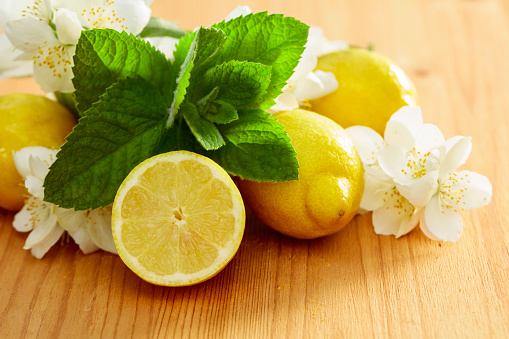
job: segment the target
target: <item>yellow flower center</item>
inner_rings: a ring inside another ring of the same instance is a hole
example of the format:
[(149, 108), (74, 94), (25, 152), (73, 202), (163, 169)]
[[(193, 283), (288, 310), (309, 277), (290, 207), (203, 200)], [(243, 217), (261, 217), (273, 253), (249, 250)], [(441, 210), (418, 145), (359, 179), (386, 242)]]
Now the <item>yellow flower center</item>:
[(71, 57), (68, 52), (65, 45), (56, 43), (49, 45), (47, 41), (42, 45), (38, 47), (37, 54), (32, 57), (34, 65), (40, 67), (46, 67), (52, 69), (52, 73), (53, 77), (61, 78), (63, 74), (62, 73), (70, 72), (72, 65)]
[(50, 13), (45, 13), (46, 8), (43, 4), (43, 0), (36, 0), (33, 5), (29, 6), (31, 5), (26, 6), (24, 10), (22, 10), (22, 18), (25, 18), (30, 17), (35, 18), (43, 22), (48, 22), (48, 17), (46, 16)]
[(464, 187), (464, 185), (456, 186), (458, 184), (465, 183), (470, 183), (470, 181), (467, 174), (463, 175), (453, 172), (454, 173), (449, 173), (448, 177), (445, 181), (444, 184), (440, 185), (439, 194), (440, 200), (440, 204), (443, 214), (447, 210), (451, 210), (455, 212), (463, 211), (462, 206), (467, 204), (463, 200), (465, 192), (468, 191), (468, 187)]
[(385, 192), (383, 200), (385, 204), (387, 210), (392, 209), (390, 208), (397, 210), (398, 215), (405, 214), (412, 219), (415, 211), (415, 207), (404, 197), (400, 193), (396, 188), (393, 188), (392, 191)]
[(419, 152), (415, 152), (415, 148), (411, 151), (406, 165), (407, 169), (401, 169), (401, 172), (406, 175), (410, 173), (413, 179), (418, 179), (424, 177), (427, 173), (426, 163), (431, 153), (429, 152), (423, 155)]
[(107, 28), (118, 29), (119, 27), (124, 30), (127, 30), (128, 28), (125, 24), (126, 17), (118, 17), (115, 10), (110, 7), (116, 2), (112, 0), (106, 0), (103, 6), (94, 7), (90, 9), (84, 9), (81, 15), (86, 18), (87, 22), (91, 25), (89, 28), (99, 28), (97, 29)]

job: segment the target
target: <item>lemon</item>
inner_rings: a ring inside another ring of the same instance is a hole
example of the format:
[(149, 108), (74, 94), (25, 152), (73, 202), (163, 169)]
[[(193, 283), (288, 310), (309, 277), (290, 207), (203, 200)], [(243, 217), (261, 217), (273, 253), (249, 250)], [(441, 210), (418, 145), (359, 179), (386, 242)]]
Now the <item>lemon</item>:
[(317, 69), (334, 73), (339, 83), (338, 89), (329, 95), (317, 99), (310, 102), (313, 111), (326, 116), (332, 119), (344, 128), (356, 125), (368, 126), (383, 136), (386, 124), (392, 114), (403, 106), (417, 106), (417, 96), (415, 88), (409, 78), (402, 70), (386, 57), (378, 53), (358, 48), (348, 49), (321, 56), (318, 61)]
[(224, 268), (236, 253), (242, 240), (245, 224), (245, 212), (241, 195), (230, 177), (218, 164), (203, 156), (185, 151), (176, 151), (155, 156), (146, 160), (133, 169), (119, 188), (112, 209), (112, 228), (115, 244), (120, 257), (128, 267), (144, 280), (158, 285), (171, 286), (186, 286), (201, 282), (212, 277)]
[(12, 152), (28, 146), (41, 146), (54, 149), (58, 149), (65, 141), (65, 137), (71, 132), (76, 120), (68, 110), (58, 103), (41, 96), (26, 94), (9, 94), (0, 97), (0, 207), (9, 210), (18, 210), (22, 207), (27, 194), (26, 190), (23, 184), (23, 179), (16, 170), (13, 159)]
[(312, 112), (301, 109), (273, 114), (285, 128), (297, 153), (299, 165), (299, 180), (272, 183), (241, 180), (237, 184), (246, 203), (260, 220), (277, 231), (294, 238), (311, 239), (335, 233), (345, 226), (355, 215), (359, 207), (364, 185), (362, 164), (357, 152), (348, 136), (340, 126), (328, 118)]

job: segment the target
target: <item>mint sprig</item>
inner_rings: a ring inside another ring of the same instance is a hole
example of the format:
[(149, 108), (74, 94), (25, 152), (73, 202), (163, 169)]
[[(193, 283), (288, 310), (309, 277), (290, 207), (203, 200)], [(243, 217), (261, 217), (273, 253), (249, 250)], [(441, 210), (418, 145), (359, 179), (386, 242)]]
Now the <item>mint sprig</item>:
[(184, 149), (203, 154), (211, 158), (232, 174), (250, 180), (279, 181), (298, 179), (298, 165), (295, 152), (283, 127), (264, 110), (271, 106), (295, 68), (306, 43), (308, 27), (295, 19), (259, 13), (216, 24), (210, 28), (202, 28), (181, 38), (176, 49), (173, 63), (140, 38), (110, 30), (91, 30), (82, 33), (76, 51), (74, 71), (75, 96), (82, 117), (60, 152), (45, 180), (45, 200), (66, 208), (85, 209), (105, 206), (111, 203), (121, 182), (137, 164), (153, 155), (173, 150)]

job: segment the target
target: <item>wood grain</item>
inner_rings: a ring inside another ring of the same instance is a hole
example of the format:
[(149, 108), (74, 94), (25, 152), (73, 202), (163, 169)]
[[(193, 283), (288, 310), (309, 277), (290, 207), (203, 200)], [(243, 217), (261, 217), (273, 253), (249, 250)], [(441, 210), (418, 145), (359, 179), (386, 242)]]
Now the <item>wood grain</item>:
[[(64, 240), (39, 261), (22, 249), (26, 236), (11, 227), (13, 214), (0, 210), (0, 338), (106, 337), (263, 338), (416, 337), (435, 338), (467, 337), (509, 337), (509, 156), (509, 2), (492, 0), (412, 0), (304, 1), (260, 0), (246, 2), (254, 11), (267, 10), (295, 16), (307, 23), (322, 26), (328, 36), (362, 46), (372, 43), (376, 50), (388, 55), (408, 73), (416, 84), (426, 121), (438, 124), (446, 136), (472, 135), (474, 147), (466, 168), (489, 176), (495, 191), (490, 206), (464, 213), (465, 232), (456, 244), (429, 241), (418, 229), (400, 239), (374, 235), (369, 215), (357, 217), (347, 228), (332, 236), (311, 241), (292, 240), (268, 229), (249, 212), (244, 240), (236, 257), (218, 276), (202, 284), (185, 288), (166, 288), (149, 285), (132, 273), (117, 256), (105, 253), (83, 256), (74, 243)], [(183, 27), (191, 28), (219, 21), (237, 4), (233, 1), (168, 2), (156, 0), (152, 7), (155, 15), (180, 22)], [(24, 91), (41, 93), (31, 79), (0, 81), (0, 94)]]

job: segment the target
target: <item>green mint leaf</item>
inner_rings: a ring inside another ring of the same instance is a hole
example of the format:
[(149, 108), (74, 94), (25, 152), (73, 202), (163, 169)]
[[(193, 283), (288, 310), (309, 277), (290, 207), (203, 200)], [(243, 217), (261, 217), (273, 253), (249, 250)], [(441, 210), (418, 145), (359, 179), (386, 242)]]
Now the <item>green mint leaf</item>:
[(219, 57), (218, 52), (220, 48), (226, 39), (224, 33), (216, 29), (211, 29), (201, 28), (196, 32), (190, 33), (181, 39), (174, 54), (175, 61), (173, 67), (180, 70), (177, 79), (177, 87), (174, 94), (174, 99), (168, 111), (167, 127), (171, 126), (179, 110), (181, 104), (186, 97), (191, 102), (195, 88), (200, 84), (201, 75), (206, 69), (210, 65)]
[(177, 45), (174, 54), (175, 60), (173, 66), (178, 72), (175, 85), (176, 85), (173, 95), (173, 100), (167, 112), (167, 117), (166, 128), (170, 128), (173, 124), (175, 118), (179, 110), (180, 106), (184, 100), (187, 92), (187, 89), (190, 83), (191, 72), (194, 66), (194, 61), (196, 57), (197, 39), (196, 33), (190, 33), (182, 38)]
[(179, 27), (174, 23), (158, 17), (151, 17), (147, 25), (139, 35), (139, 36), (144, 38), (149, 37), (168, 37), (175, 38), (179, 39), (187, 34), (187, 32)]
[[(193, 97), (197, 88), (200, 86), (203, 74), (211, 67), (215, 65), (220, 56), (221, 49), (227, 38), (224, 32), (218, 29), (201, 27), (196, 34), (196, 55), (195, 66), (192, 72), (192, 76), (193, 80), (188, 90), (189, 96), (189, 101), (194, 101)], [(200, 93), (196, 94), (200, 96)]]
[(242, 61), (231, 60), (209, 69), (205, 74), (203, 78), (203, 89), (206, 93), (212, 90), (216, 87), (220, 87), (217, 95), (217, 99), (227, 102), (237, 108), (248, 108), (257, 106), (267, 92), (267, 88), (271, 81), (271, 67), (262, 64)]
[(220, 100), (216, 100), (211, 103), (208, 110), (202, 113), (202, 116), (209, 121), (218, 124), (227, 124), (238, 119), (237, 109), (235, 107), (228, 103)]
[(190, 103), (184, 103), (181, 107), (181, 112), (188, 126), (197, 140), (200, 144), (205, 150), (215, 150), (225, 145), (225, 142), (222, 137), (220, 133), (214, 124), (206, 120), (200, 116), (197, 109), (195, 105)]
[(215, 100), (219, 92), (219, 87), (215, 87), (211, 92), (199, 100), (196, 105), (199, 112), (205, 119), (213, 123), (218, 124), (226, 124), (238, 119), (237, 110), (235, 107), (226, 102), (219, 100)]
[(166, 60), (165, 56), (148, 43), (125, 32), (120, 32), (110, 29), (95, 29), (82, 32), (76, 48), (73, 71), (74, 75), (73, 81), (78, 110), (83, 113), (90, 108), (108, 88), (122, 78), (136, 75), (143, 78), (155, 86), (168, 103), (172, 101), (172, 93), (174, 84), (171, 82), (174, 78), (172, 66), (170, 62)]
[(177, 130), (177, 137), (176, 135), (177, 143), (177, 150), (186, 150), (192, 152), (203, 154), (207, 151), (200, 145), (196, 138), (191, 131), (185, 120), (182, 115), (179, 115), (175, 121), (175, 125)]
[(66, 208), (74, 208), (78, 210), (106, 206), (113, 202), (118, 188), (124, 179), (133, 168), (142, 161), (154, 155), (176, 147), (176, 139), (165, 138), (166, 102), (153, 84), (138, 76), (121, 79), (108, 90), (92, 108), (88, 110), (73, 131), (68, 137), (45, 179), (45, 200)]
[(219, 92), (219, 87), (215, 87), (207, 94), (203, 97), (197, 101), (196, 105), (200, 113), (208, 111), (209, 109), (210, 104), (216, 99), (217, 95)]
[(309, 27), (296, 19), (276, 14), (272, 15), (262, 12), (241, 17), (225, 22), (218, 23), (212, 26), (223, 30), (229, 38), (221, 51), (222, 57), (220, 62), (235, 60), (255, 62), (272, 66), (272, 74), (271, 81), (260, 108), (265, 109), (270, 108), (274, 103), (274, 99), (279, 95), (298, 63), (307, 41)]
[(220, 125), (219, 129), (227, 144), (216, 151), (203, 153), (220, 164), (227, 171), (244, 179), (260, 181), (285, 181), (298, 179), (298, 162), (296, 158), (296, 153), (282, 125), (274, 118), (264, 111), (257, 109), (242, 109), (238, 111), (239, 119), (227, 125)]

